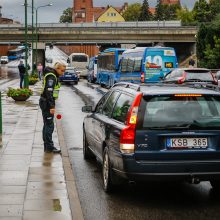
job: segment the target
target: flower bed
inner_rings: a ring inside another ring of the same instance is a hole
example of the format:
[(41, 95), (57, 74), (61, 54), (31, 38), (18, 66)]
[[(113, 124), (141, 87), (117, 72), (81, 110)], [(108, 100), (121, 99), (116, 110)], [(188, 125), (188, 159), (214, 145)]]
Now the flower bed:
[(12, 98), (16, 101), (26, 101), (32, 94), (33, 96), (33, 91), (31, 89), (25, 88), (19, 89), (9, 88), (7, 92), (7, 96)]

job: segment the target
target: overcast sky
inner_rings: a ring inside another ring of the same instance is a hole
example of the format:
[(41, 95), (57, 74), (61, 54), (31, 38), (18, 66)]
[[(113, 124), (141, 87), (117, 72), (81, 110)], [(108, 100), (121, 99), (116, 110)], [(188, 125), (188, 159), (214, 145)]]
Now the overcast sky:
[[(40, 8), (38, 11), (38, 22), (43, 23), (54, 23), (59, 22), (59, 19), (62, 14), (63, 10), (69, 7), (73, 7), (73, 0), (34, 0), (35, 7), (41, 6), (46, 4), (51, 3), (54, 5), (50, 7)], [(0, 0), (0, 4), (2, 7), (2, 11), (3, 17), (11, 18), (12, 19), (17, 20), (23, 23), (24, 21), (24, 6), (20, 6), (24, 3), (24, 0)], [(108, 4), (110, 4), (114, 6), (122, 6), (124, 2), (133, 3), (137, 2), (141, 3), (144, 1), (142, 0), (93, 0), (94, 6), (105, 6)], [(181, 4), (187, 6), (188, 8), (192, 8), (196, 0), (181, 0)], [(31, 10), (32, 9), (28, 8), (28, 22), (31, 23)], [(155, 6), (155, 5), (157, 1), (155, 0), (148, 0), (150, 6)], [(28, 4), (32, 5), (31, 4), (32, 0), (27, 0)]]

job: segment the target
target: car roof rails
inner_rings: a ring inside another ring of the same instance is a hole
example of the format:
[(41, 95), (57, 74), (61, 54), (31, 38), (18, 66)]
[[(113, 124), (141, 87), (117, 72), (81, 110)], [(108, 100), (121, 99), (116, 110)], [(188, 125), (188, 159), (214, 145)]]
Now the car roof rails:
[(133, 90), (138, 91), (140, 91), (140, 84), (137, 84), (125, 82), (118, 82), (120, 83), (116, 83), (111, 87), (113, 88), (114, 87), (121, 86), (125, 88), (135, 89)]

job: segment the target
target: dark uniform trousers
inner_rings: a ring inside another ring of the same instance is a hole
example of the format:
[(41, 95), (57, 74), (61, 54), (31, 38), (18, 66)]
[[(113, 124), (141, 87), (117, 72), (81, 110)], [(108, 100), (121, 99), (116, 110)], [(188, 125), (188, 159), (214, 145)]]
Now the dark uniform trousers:
[(43, 135), (44, 147), (44, 151), (46, 150), (50, 151), (53, 150), (54, 146), (53, 139), (52, 141), (52, 136), (54, 129), (54, 115), (50, 114), (50, 109), (46, 101), (47, 100), (42, 97), (41, 96), (39, 103), (40, 107), (42, 111), (43, 120), (44, 124), (43, 129)]

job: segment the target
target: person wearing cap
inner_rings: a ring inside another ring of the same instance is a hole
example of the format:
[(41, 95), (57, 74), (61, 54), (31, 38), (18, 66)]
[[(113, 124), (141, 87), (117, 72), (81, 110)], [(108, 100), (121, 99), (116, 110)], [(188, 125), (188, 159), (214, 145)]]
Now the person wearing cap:
[(42, 133), (43, 133), (44, 148), (44, 152), (51, 153), (60, 153), (61, 151), (62, 150), (56, 148), (53, 143), (52, 136), (54, 129), (54, 124), (55, 104), (55, 100), (58, 98), (60, 86), (59, 80), (59, 76), (63, 75), (65, 71), (66, 67), (66, 65), (62, 63), (58, 62), (54, 64), (54, 68), (48, 67), (45, 68), (44, 75), (43, 85), (41, 94), (39, 102), (40, 107), (42, 111), (43, 121), (44, 122), (43, 129)]

